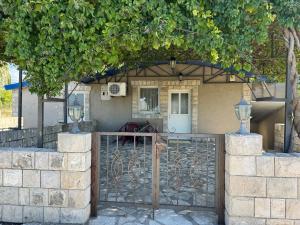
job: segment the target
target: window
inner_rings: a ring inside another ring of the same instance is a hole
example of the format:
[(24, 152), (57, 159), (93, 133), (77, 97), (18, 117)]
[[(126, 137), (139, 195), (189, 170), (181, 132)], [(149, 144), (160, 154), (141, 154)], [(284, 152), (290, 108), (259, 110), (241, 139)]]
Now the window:
[(189, 114), (189, 94), (187, 93), (171, 93), (171, 114)]
[(152, 88), (152, 87), (147, 88), (140, 88), (139, 99), (139, 108), (141, 112), (150, 113), (159, 113), (159, 92), (158, 88)]

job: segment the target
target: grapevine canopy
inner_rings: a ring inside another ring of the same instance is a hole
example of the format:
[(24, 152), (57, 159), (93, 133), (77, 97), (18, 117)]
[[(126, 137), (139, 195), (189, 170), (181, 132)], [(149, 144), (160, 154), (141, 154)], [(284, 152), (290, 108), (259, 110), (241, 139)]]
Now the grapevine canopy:
[(1, 46), (5, 46), (5, 56), (27, 71), (27, 79), (31, 84), (31, 90), (40, 95), (55, 95), (62, 89), (63, 83), (72, 80), (79, 80), (86, 75), (112, 67), (116, 67), (136, 61), (162, 60), (174, 55), (176, 58), (189, 57), (184, 59), (198, 59), (215, 63), (220, 63), (225, 67), (233, 66), (238, 70), (243, 69), (249, 72), (255, 62), (253, 58), (257, 51), (256, 46), (264, 46), (268, 38), (270, 25), (277, 21), (280, 26), (289, 26), (294, 27), (299, 24), (299, 5), (291, 7), (294, 1), (236, 0), (216, 0), (212, 1), (196, 0), (124, 0), (120, 1), (106, 0), (70, 0), (66, 1), (44, 0), (0, 0), (1, 15), (0, 52), (1, 58)]

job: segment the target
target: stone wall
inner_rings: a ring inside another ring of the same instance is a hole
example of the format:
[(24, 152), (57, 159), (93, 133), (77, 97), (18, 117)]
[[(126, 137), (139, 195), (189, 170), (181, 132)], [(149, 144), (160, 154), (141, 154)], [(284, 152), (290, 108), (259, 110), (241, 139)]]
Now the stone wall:
[(300, 225), (300, 153), (287, 154), (281, 153), (266, 153), (262, 151), (262, 136), (257, 134), (244, 135), (232, 134), (226, 134), (226, 141), (225, 186), (225, 219), (226, 225)]
[[(274, 146), (275, 150), (278, 150), (283, 151), (284, 143), (284, 129), (285, 125), (281, 123), (277, 123), (275, 124), (274, 141)], [(300, 138), (295, 133), (294, 140), (294, 151), (296, 152), (300, 152)]]
[(90, 213), (91, 158), (91, 133), (69, 134), (71, 133), (60, 133), (58, 136), (58, 151), (46, 149), (26, 148), (0, 148), (0, 221), (4, 222), (23, 223), (37, 222), (44, 223), (84, 223), (88, 220)]
[[(29, 129), (15, 130), (0, 131), (0, 147), (37, 147), (37, 128), (27, 128)], [(55, 126), (49, 126), (44, 128), (44, 148), (48, 148), (57, 149), (57, 137), (58, 133), (63, 132), (69, 131), (72, 124), (59, 124)], [(97, 126), (95, 121), (84, 121), (79, 124), (81, 131), (87, 132), (91, 132), (96, 130), (96, 126)]]

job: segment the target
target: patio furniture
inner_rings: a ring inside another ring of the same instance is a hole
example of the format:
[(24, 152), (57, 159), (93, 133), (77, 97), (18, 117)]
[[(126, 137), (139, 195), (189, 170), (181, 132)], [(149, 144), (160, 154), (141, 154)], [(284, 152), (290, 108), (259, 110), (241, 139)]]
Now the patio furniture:
[[(118, 131), (121, 132), (127, 132), (146, 133), (158, 133), (157, 129), (148, 121), (142, 123), (132, 122), (128, 122), (123, 125)], [(134, 142), (134, 137), (130, 136), (123, 136), (119, 138), (122, 142), (122, 146), (123, 145), (128, 141), (130, 141)], [(136, 143), (137, 145), (139, 141), (143, 141), (138, 137), (136, 137)]]

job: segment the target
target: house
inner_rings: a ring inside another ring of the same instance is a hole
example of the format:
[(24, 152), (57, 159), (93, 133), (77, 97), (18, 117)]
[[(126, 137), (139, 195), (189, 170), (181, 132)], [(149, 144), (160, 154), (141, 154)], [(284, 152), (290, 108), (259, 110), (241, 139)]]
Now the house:
[[(0, 156), (1, 193), (0, 214), (1, 221), (19, 223), (25, 222), (78, 223), (85, 223), (100, 210), (100, 222), (104, 222), (103, 213), (119, 213), (122, 206), (125, 211), (137, 206), (148, 206), (152, 215), (144, 217), (150, 223), (156, 216), (165, 217), (160, 214), (167, 206), (177, 210), (185, 209), (176, 215), (173, 214), (174, 210), (167, 209), (168, 216), (192, 224), (183, 217), (188, 214), (196, 221), (203, 220), (203, 215), (212, 215), (213, 224), (278, 224), (300, 221), (299, 206), (299, 174), (300, 162), (298, 154), (266, 153), (262, 150), (263, 138), (258, 134), (237, 134), (233, 132), (239, 129), (239, 122), (235, 115), (234, 106), (243, 97), (253, 105), (253, 122), (248, 121), (248, 129), (262, 130), (267, 122), (273, 123), (272, 115), (277, 116), (282, 108), (282, 101), (279, 105), (271, 101), (260, 104), (259, 87), (254, 88), (248, 83), (250, 74), (242, 77), (233, 69), (223, 69), (219, 66), (198, 61), (189, 61), (175, 64), (163, 62), (140, 65), (133, 69), (111, 70), (104, 74), (84, 78), (80, 84), (72, 83), (68, 84), (68, 104), (73, 105), (76, 98), (83, 107), (85, 121), (97, 121), (98, 125), (95, 132), (68, 133), (51, 128), (51, 135), (57, 138), (57, 150), (53, 147), (35, 148), (31, 145), (23, 146), (22, 133), (25, 130), (33, 134), (30, 139), (40, 134), (33, 129), (7, 131), (3, 140), (10, 141), (15, 136), (18, 144), (1, 147)], [(23, 88), (23, 106), (24, 126), (33, 127), (37, 126), (37, 96), (29, 93), (25, 84)], [(63, 121), (63, 102), (45, 102), (45, 125), (53, 125)], [(119, 132), (119, 128), (127, 122), (144, 122), (149, 121), (158, 132)], [(111, 205), (121, 206), (113, 209), (105, 208)], [(90, 128), (92, 123), (84, 122)]]
[[(274, 149), (275, 123), (284, 123), (284, 106), (285, 84), (258, 82), (260, 83), (246, 84), (247, 78), (240, 78), (234, 70), (223, 70), (220, 66), (198, 61), (193, 61), (178, 63), (173, 70), (168, 61), (149, 64), (142, 64), (131, 70), (109, 70), (105, 75), (96, 75), (96, 78), (85, 78), (79, 85), (72, 81), (68, 86), (70, 104), (76, 96), (84, 107), (84, 121), (90, 120), (97, 121), (100, 131), (116, 131), (127, 122), (138, 122), (149, 121), (159, 132), (196, 133), (204, 133), (221, 134), (238, 130), (239, 122), (233, 114), (234, 106), (240, 99), (242, 95), (252, 104), (251, 131), (264, 135), (264, 149)], [(22, 109), (24, 120), (23, 128), (30, 128), (37, 127), (37, 105), (38, 99), (36, 95), (29, 92), (28, 85), (25, 81), (23, 87), (23, 104)], [(63, 121), (63, 102), (45, 102), (44, 107), (44, 126), (52, 126)], [(18, 106), (18, 84), (5, 85), (7, 90), (13, 90), (13, 116), (17, 116)], [(118, 84), (123, 90), (123, 94), (112, 96), (108, 91), (109, 84)], [(277, 98), (275, 102), (270, 97)], [(68, 117), (68, 122), (72, 121)]]
[[(172, 69), (168, 61), (160, 63), (156, 62), (148, 65), (141, 65), (131, 70), (114, 70), (95, 79), (87, 78), (73, 90), (75, 86), (74, 82), (69, 85), (69, 93), (73, 91), (68, 103), (70, 103), (76, 94), (84, 106), (84, 120), (97, 120), (100, 131), (116, 131), (127, 122), (133, 121), (137, 122), (148, 121), (161, 132), (190, 133), (209, 133), (222, 134), (239, 129), (239, 123), (234, 114), (234, 106), (241, 99), (242, 95), (250, 102), (251, 92), (246, 84), (247, 78), (239, 77), (236, 71), (229, 69), (223, 70), (220, 66), (199, 61), (177, 62), (176, 67)], [(26, 85), (23, 89), (23, 106), (24, 128), (37, 127), (37, 96), (30, 93)], [(44, 107), (44, 125), (49, 126), (63, 121), (63, 103), (47, 102)], [(117, 85), (122, 84), (121, 88), (125, 92), (119, 96), (108, 94), (108, 86), (113, 83)], [(14, 103), (16, 103), (17, 93), (15, 88), (14, 93)], [(7, 90), (12, 89), (6, 85)]]

